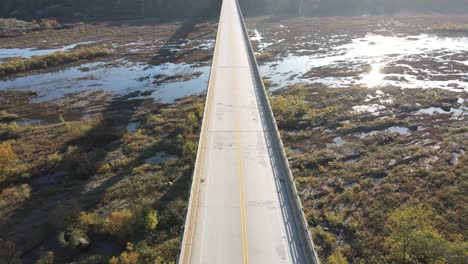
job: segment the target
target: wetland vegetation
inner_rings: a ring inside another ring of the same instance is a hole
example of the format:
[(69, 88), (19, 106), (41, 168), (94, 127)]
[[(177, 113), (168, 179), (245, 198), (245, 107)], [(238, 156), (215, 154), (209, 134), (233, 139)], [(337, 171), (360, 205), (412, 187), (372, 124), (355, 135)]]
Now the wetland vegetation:
[[(319, 254), (330, 263), (344, 263), (333, 260), (339, 255), (354, 263), (403, 263), (406, 257), (406, 263), (433, 263), (449, 259), (451, 263), (464, 263), (468, 246), (464, 240), (466, 204), (462, 202), (466, 194), (465, 186), (468, 168), (467, 145), (468, 139), (466, 93), (460, 101), (460, 94), (436, 89), (429, 90), (388, 88), (378, 90), (366, 88), (331, 89), (318, 86), (296, 87), (272, 95), (273, 108), (285, 143), (290, 148), (288, 152), (296, 183), (303, 201)], [(449, 110), (439, 113), (423, 113), (429, 107), (440, 107)], [(370, 106), (374, 104), (382, 105), (378, 110), (358, 106)], [(462, 113), (451, 113), (449, 109), (464, 109)]]
[[(175, 17), (171, 11), (156, 19), (125, 20), (93, 22), (98, 17), (139, 18), (153, 16), (157, 5), (142, 11), (142, 0), (121, 12), (121, 7), (131, 5), (130, 1), (114, 1), (107, 11), (98, 6), (106, 1), (39, 1), (31, 8), (32, 1), (3, 1), (0, 5), (1, 13), (24, 17), (48, 17), (56, 12), (75, 10), (73, 5), (81, 5), (72, 20), (88, 19), (92, 22), (64, 24), (52, 19), (29, 21), (0, 19), (0, 111), (0, 263), (148, 263), (174, 263), (179, 249), (193, 167), (217, 25), (215, 19), (160, 22)], [(317, 17), (254, 17), (246, 20), (290, 162), (320, 258), (325, 263), (465, 263), (468, 253), (466, 238), (468, 149), (467, 15), (432, 15)], [(286, 1), (265, 1), (261, 4), (241, 1), (255, 15), (269, 3), (269, 13), (284, 10)], [(332, 4), (341, 1), (306, 1), (304, 11), (336, 14)], [(351, 13), (380, 13), (363, 7), (367, 1), (362, 1)], [(436, 9), (433, 0), (427, 9)]]

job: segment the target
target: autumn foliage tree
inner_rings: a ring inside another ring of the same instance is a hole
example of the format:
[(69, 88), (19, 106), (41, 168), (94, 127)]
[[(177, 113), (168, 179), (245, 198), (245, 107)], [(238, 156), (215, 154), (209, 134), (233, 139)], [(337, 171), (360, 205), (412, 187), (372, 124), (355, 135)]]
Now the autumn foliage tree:
[(6, 168), (18, 159), (10, 144), (8, 143), (1, 143), (0, 146), (0, 170)]
[(122, 210), (118, 211), (111, 212), (111, 215), (104, 220), (103, 227), (105, 232), (113, 236), (114, 236), (123, 241), (131, 237), (134, 232), (134, 228), (136, 220), (135, 215), (129, 210)]

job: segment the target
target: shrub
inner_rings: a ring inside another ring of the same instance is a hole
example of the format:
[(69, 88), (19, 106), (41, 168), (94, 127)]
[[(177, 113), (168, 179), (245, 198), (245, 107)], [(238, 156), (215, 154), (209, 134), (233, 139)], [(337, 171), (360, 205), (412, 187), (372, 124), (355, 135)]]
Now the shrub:
[(97, 214), (93, 213), (80, 212), (80, 216), (79, 217), (80, 223), (81, 223), (85, 225), (94, 225), (98, 223), (99, 221)]
[(257, 60), (258, 61), (260, 62), (272, 59), (273, 56), (270, 53), (266, 52), (262, 52), (264, 53), (256, 54), (255, 56)]
[(9, 113), (6, 111), (2, 110), (1, 112), (0, 110), (0, 122), (6, 122), (14, 120), (18, 118), (18, 115), (16, 114)]
[(39, 56), (35, 56), (27, 59), (15, 58), (11, 59), (4, 63), (0, 64), (0, 77), (4, 77), (18, 73), (36, 69), (43, 69), (64, 64), (70, 63), (85, 59), (92, 59), (97, 57), (106, 56), (111, 54), (110, 50), (106, 48), (90, 47), (82, 48), (70, 51), (61, 51), (50, 54)]
[(134, 214), (129, 210), (122, 210), (120, 211), (116, 211), (112, 212), (110, 216), (105, 219), (103, 225), (103, 231), (109, 234), (118, 238), (119, 240), (124, 241), (131, 237), (133, 235), (135, 228), (136, 218)]
[(196, 113), (190, 112), (187, 117), (185, 126), (188, 132), (192, 133), (197, 129), (199, 125), (199, 121), (195, 114)]
[(13, 138), (17, 136), (21, 128), (16, 122), (12, 122), (8, 124), (0, 124), (0, 139), (3, 138)]
[(109, 260), (109, 264), (136, 264), (139, 262), (139, 258), (140, 254), (139, 253), (134, 251), (133, 248), (133, 244), (131, 243), (127, 243), (126, 251), (125, 251), (117, 258), (118, 257), (113, 257)]
[(54, 253), (51, 251), (49, 251), (39, 259), (36, 263), (37, 264), (53, 264), (54, 262)]
[(17, 264), (22, 263), (20, 259), (20, 252), (18, 251), (16, 246), (13, 242), (0, 239), (0, 260), (10, 264)]
[(440, 31), (445, 32), (443, 31), (452, 32), (468, 32), (468, 24), (461, 24), (447, 23), (445, 24), (437, 25), (433, 27), (433, 30), (438, 31)]
[(145, 218), (145, 225), (147, 230), (152, 230), (156, 229), (158, 222), (158, 216), (156, 211), (152, 210), (150, 210), (147, 214)]
[(53, 29), (59, 26), (61, 26), (60, 25), (56, 19), (41, 19), (41, 21), (39, 23), (42, 28), (47, 29)]
[(346, 259), (339, 250), (335, 250), (332, 255), (330, 255), (327, 259), (327, 264), (348, 264), (348, 261)]
[(0, 170), (8, 167), (17, 160), (17, 157), (10, 144), (8, 143), (1, 143), (0, 146)]

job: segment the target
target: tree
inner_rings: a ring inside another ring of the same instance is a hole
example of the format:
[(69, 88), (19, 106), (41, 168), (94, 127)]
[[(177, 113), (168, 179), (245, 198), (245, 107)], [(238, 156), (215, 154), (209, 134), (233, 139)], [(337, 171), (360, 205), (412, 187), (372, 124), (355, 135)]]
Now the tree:
[(126, 251), (122, 252), (122, 254), (117, 258), (118, 257), (113, 257), (109, 260), (109, 264), (137, 264), (140, 256), (139, 253), (135, 252), (133, 248), (133, 244), (131, 243), (127, 243)]
[(103, 225), (104, 231), (111, 235), (116, 237), (123, 241), (129, 238), (133, 234), (134, 230), (135, 219), (134, 215), (131, 211), (127, 210), (122, 210), (120, 211), (116, 211), (112, 212), (110, 216), (105, 219)]
[(17, 157), (10, 144), (8, 143), (4, 143), (0, 144), (0, 169), (4, 169), (11, 165), (11, 164), (17, 160)]
[(327, 259), (327, 264), (348, 264), (348, 261), (346, 259), (339, 250), (335, 250), (332, 255), (330, 255)]
[(145, 218), (145, 225), (148, 231), (149, 230), (155, 230), (157, 226), (158, 222), (158, 215), (156, 211), (152, 210), (150, 210), (147, 214)]
[(196, 116), (194, 112), (190, 112), (187, 117), (186, 123), (186, 127), (189, 132), (191, 133), (199, 126), (199, 122), (197, 117)]
[(389, 214), (385, 228), (389, 234), (385, 239), (385, 244), (390, 252), (390, 258), (395, 261), (401, 263), (430, 263), (440, 261), (446, 256), (456, 254), (456, 251), (451, 249), (452, 247), (451, 243), (444, 238), (434, 227), (432, 223), (433, 213), (427, 206), (421, 204), (414, 206), (404, 206), (393, 211)]

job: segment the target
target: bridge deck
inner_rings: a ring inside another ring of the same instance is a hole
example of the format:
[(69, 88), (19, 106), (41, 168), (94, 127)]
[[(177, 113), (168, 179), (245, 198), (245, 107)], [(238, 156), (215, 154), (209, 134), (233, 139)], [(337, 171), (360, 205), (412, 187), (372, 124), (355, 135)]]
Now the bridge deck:
[(268, 130), (262, 120), (265, 111), (269, 111), (260, 101), (252, 69), (253, 65), (249, 59), (247, 40), (243, 32), (243, 26), (236, 0), (224, 0), (221, 14), (211, 77), (206, 102), (206, 106), (194, 177), (194, 185), (179, 263), (273, 263), (307, 263), (301, 246), (296, 222), (292, 220), (293, 216), (282, 177), (275, 169), (275, 158), (271, 155)]

